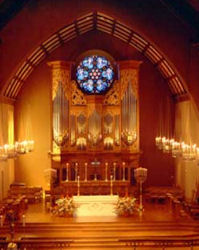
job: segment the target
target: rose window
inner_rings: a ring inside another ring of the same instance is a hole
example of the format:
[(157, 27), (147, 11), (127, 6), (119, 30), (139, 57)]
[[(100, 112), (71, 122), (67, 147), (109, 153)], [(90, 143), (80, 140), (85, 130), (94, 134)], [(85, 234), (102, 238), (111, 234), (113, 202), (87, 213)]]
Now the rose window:
[(94, 56), (89, 56), (84, 58), (80, 63), (77, 68), (76, 77), (77, 75), (77, 82), (82, 91), (88, 94), (102, 94), (106, 92), (111, 86), (113, 82), (114, 78), (114, 74), (113, 69), (110, 63), (106, 58), (101, 56), (93, 55)]

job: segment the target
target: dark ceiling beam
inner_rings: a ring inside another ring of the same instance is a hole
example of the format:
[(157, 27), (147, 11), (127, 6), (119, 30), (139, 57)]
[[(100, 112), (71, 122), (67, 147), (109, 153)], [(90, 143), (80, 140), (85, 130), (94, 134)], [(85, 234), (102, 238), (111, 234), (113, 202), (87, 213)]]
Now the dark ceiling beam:
[(27, 4), (32, 0), (5, 0), (0, 3), (0, 30), (8, 23), (10, 19), (11, 19), (15, 16), (16, 16), (19, 11)]
[(190, 2), (190, 0), (160, 0), (160, 1), (177, 19), (183, 24), (186, 29), (194, 33), (194, 36), (192, 36), (193, 42), (199, 41), (199, 13), (193, 6)]
[(198, 11), (199, 13), (199, 1), (197, 0), (188, 0), (191, 6), (197, 10), (195, 11)]
[[(195, 7), (198, 0), (159, 0), (165, 7), (183, 23), (189, 30), (192, 29), (196, 34), (197, 32), (197, 38), (199, 38), (199, 13), (197, 8)], [(9, 20), (13, 18), (20, 10), (24, 8), (24, 6), (30, 2), (34, 2), (31, 0), (2, 0), (4, 1), (0, 1), (0, 31), (9, 21)], [(126, 1), (126, 3), (131, 3), (131, 1)], [(198, 3), (198, 7), (199, 9), (199, 5)]]

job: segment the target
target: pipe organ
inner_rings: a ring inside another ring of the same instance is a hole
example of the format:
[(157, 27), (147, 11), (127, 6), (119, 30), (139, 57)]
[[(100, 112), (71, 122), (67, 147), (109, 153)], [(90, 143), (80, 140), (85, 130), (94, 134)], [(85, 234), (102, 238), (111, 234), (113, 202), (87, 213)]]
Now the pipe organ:
[[(52, 164), (52, 168), (57, 171), (57, 178), (51, 185), (52, 190), (59, 190), (65, 194), (77, 194), (77, 179), (80, 190), (80, 194), (110, 194), (110, 181), (112, 182), (113, 192), (122, 195), (126, 195), (133, 181), (133, 169), (138, 167), (140, 153), (139, 144), (139, 95), (138, 90), (139, 68), (141, 62), (129, 60), (131, 61), (121, 61), (117, 63), (120, 77), (112, 83), (108, 90), (100, 94), (90, 94), (82, 91), (77, 82), (71, 79), (71, 62), (55, 61), (47, 63), (51, 67), (52, 79), (52, 147), (51, 152)], [(92, 71), (92, 79), (97, 78), (96, 73), (99, 75), (98, 71)]]

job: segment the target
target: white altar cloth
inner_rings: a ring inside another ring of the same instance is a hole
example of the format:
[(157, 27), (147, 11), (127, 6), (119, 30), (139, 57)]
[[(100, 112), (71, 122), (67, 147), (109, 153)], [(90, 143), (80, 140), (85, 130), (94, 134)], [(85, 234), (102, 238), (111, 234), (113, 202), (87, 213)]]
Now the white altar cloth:
[(82, 216), (117, 216), (115, 212), (115, 206), (118, 200), (119, 196), (117, 195), (94, 195), (96, 196), (90, 195), (92, 196), (73, 196), (73, 200), (76, 207), (77, 206), (75, 214), (77, 217)]

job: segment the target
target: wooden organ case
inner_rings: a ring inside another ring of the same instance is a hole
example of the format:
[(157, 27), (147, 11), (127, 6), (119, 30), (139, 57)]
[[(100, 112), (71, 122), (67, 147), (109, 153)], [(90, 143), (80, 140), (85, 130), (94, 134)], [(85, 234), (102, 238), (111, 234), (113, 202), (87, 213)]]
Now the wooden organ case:
[(62, 61), (54, 61), (48, 63), (52, 72), (52, 147), (51, 154), (53, 171), (56, 172), (56, 177), (51, 180), (51, 190), (66, 195), (73, 195), (77, 194), (79, 189), (81, 195), (98, 194), (110, 194), (110, 187), (112, 184), (112, 190), (114, 194), (127, 195), (130, 187), (134, 183), (133, 174), (133, 169), (138, 167), (140, 154), (139, 141), (139, 103), (138, 80), (140, 61), (118, 61), (120, 79), (114, 81), (111, 88), (104, 95), (89, 95), (82, 92), (78, 86), (75, 80), (71, 80), (71, 63)]

